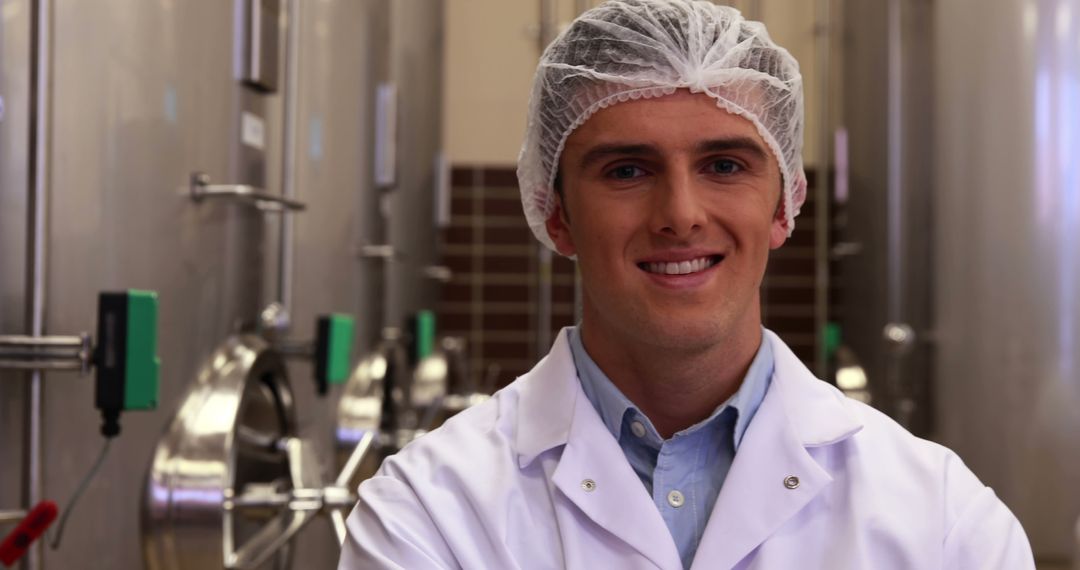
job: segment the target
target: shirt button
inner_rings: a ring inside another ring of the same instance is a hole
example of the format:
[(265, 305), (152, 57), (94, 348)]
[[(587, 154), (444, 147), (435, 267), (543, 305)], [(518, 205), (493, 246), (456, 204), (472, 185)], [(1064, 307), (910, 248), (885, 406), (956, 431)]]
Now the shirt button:
[(668, 503), (673, 507), (676, 508), (682, 507), (685, 502), (685, 499), (682, 493), (677, 490), (672, 490), (667, 496)]
[(640, 438), (644, 437), (646, 433), (646, 429), (644, 425), (639, 421), (633, 421), (630, 426), (632, 432), (636, 437)]

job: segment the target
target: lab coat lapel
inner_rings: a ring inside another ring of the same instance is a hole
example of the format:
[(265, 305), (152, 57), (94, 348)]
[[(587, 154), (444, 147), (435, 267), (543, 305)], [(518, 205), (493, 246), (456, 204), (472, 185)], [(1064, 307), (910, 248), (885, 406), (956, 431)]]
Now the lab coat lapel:
[(807, 448), (835, 443), (861, 430), (861, 423), (853, 410), (834, 389), (815, 378), (778, 337), (768, 332), (766, 340), (772, 342), (775, 358), (774, 375), (768, 391), (746, 432), (722, 488), (696, 554), (692, 568), (732, 568), (809, 503), (834, 480), (810, 454)]
[[(563, 328), (548, 355), (522, 381), (516, 442), (519, 465), (523, 468), (548, 450), (564, 445), (552, 478), (553, 483), (568, 500), (590, 520), (625, 543), (661, 568), (682, 568), (676, 546), (660, 514), (620, 448), (582, 390), (569, 346), (567, 331)], [(593, 482), (594, 488), (585, 484), (586, 479)]]
[(567, 443), (553, 476), (553, 481), (563, 494), (594, 522), (639, 552), (661, 568), (682, 568), (680, 557), (673, 539), (659, 512), (616, 441), (579, 387)]

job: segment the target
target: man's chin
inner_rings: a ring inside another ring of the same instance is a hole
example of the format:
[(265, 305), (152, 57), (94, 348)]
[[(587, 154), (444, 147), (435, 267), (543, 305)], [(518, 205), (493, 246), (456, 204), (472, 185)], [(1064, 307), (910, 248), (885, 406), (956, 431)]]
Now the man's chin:
[(722, 318), (709, 318), (699, 313), (689, 318), (678, 318), (682, 315), (661, 315), (651, 320), (647, 326), (648, 330), (646, 342), (663, 349), (681, 352), (693, 352), (710, 348), (723, 341), (725, 329)]

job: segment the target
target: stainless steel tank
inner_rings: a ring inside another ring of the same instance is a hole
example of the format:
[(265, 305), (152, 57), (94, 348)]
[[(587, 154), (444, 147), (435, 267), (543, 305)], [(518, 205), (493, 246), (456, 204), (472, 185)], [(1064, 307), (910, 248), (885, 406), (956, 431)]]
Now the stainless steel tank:
[[(387, 35), (389, 0), (335, 0), (315, 2), (292, 0), (298, 10), (295, 101), (291, 119), (295, 136), (291, 157), (292, 169), (283, 167), (283, 184), (290, 175), (296, 198), (308, 204), (308, 211), (292, 219), (293, 258), (284, 278), (290, 281), (288, 298), (277, 298), (287, 304), (291, 320), (290, 339), (314, 339), (316, 316), (334, 312), (350, 314), (356, 318), (357, 340), (353, 355), (377, 341), (381, 326), (385, 276), (385, 264), (357, 255), (363, 245), (381, 241), (384, 222), (380, 213), (380, 197), (373, 180), (375, 94), (378, 81), (388, 58)], [(313, 364), (302, 360), (290, 360), (286, 364), (293, 380), (298, 422), (327, 467), (332, 466), (334, 412), (341, 390), (335, 387), (326, 397), (318, 398), (312, 386)], [(294, 550), (297, 560), (312, 568), (334, 568), (339, 554), (336, 537), (326, 525), (314, 524), (298, 537)]]
[[(73, 334), (92, 327), (98, 290), (138, 287), (158, 291), (161, 302), (159, 349), (162, 361), (160, 408), (157, 413), (125, 414), (121, 437), (68, 524), (61, 550), (45, 552), (31, 567), (71, 568), (84, 566), (89, 552), (102, 568), (140, 568), (143, 558), (139, 543), (139, 483), (159, 437), (201, 365), (225, 337), (255, 327), (260, 307), (277, 297), (280, 214), (260, 211), (242, 203), (190, 200), (186, 192), (192, 171), (206, 171), (215, 183), (252, 185), (278, 195), (284, 179), (284, 73), (277, 73), (276, 90), (242, 81), (244, 9), (251, 1), (180, 2), (38, 0), (51, 8), (50, 69), (49, 184), (45, 331)], [(296, 4), (302, 9), (293, 174), (296, 198), (308, 203), (311, 222), (296, 219), (292, 337), (310, 338), (315, 314), (338, 311), (357, 315), (362, 331), (379, 329), (367, 315), (383, 304), (382, 278), (357, 258), (357, 249), (377, 216), (379, 197), (372, 189), (370, 164), (375, 62), (388, 59), (383, 37), (386, 0), (340, 1)], [(31, 0), (5, 0), (0, 25), (0, 95), (5, 110), (0, 118), (0, 329), (7, 333), (23, 333), (31, 283), (27, 273), (29, 104)], [(64, 372), (45, 377), (42, 409), (44, 496), (63, 503), (94, 460), (98, 439), (91, 383)], [(19, 375), (0, 371), (0, 510), (20, 506), (27, 456), (23, 451), (26, 391)], [(329, 441), (333, 422), (307, 385), (300, 385), (297, 425), (314, 440)], [(332, 567), (338, 559), (333, 532), (306, 533), (296, 549), (312, 567)], [(287, 10), (289, 1), (261, 2), (265, 8)], [(307, 380), (311, 367), (298, 363), (294, 375)], [(271, 30), (285, 20), (271, 17)]]
[[(1039, 568), (1067, 569), (1076, 547), (1073, 532), (1080, 513), (1080, 447), (1080, 370), (1076, 363), (1080, 348), (1080, 251), (1075, 244), (1075, 228), (1080, 226), (1080, 45), (1080, 7), (1075, 0), (964, 0), (922, 1), (876, 0), (846, 3), (845, 121), (850, 133), (851, 194), (843, 240), (857, 243), (862, 251), (842, 261), (845, 304), (842, 319), (846, 337), (866, 367), (876, 403), (910, 427), (954, 449), (1018, 516), (1032, 542)], [(902, 335), (888, 325), (909, 325), (913, 335)]]
[(1064, 565), (1074, 550), (1071, 532), (1080, 513), (1080, 326), (1080, 251), (1075, 242), (1080, 215), (1080, 5), (1075, 0), (957, 0), (935, 3), (935, 163), (934, 224), (935, 390), (938, 439), (958, 452), (986, 482), (995, 488), (1024, 524), (1040, 562)]
[(448, 200), (449, 172), (442, 146), (443, 36), (445, 1), (441, 0), (395, 0), (391, 3), (389, 69), (387, 80), (396, 94), (397, 121), (396, 152), (396, 181), (387, 187), (388, 236), (399, 257), (389, 265), (385, 326), (403, 326), (405, 317), (421, 310), (434, 310), (439, 295), (440, 275), (435, 268), (438, 258), (436, 246), (440, 203)]
[[(124, 414), (122, 434), (67, 526), (61, 550), (44, 552), (43, 567), (82, 568), (92, 553), (95, 567), (136, 569), (143, 564), (139, 544), (139, 482), (155, 443), (186, 386), (215, 345), (239, 327), (254, 322), (261, 300), (267, 244), (263, 213), (243, 204), (193, 203), (184, 192), (192, 170), (208, 171), (216, 181), (276, 188), (277, 171), (266, 164), (280, 153), (279, 108), (271, 96), (253, 92), (236, 79), (234, 64), (234, 3), (144, 2), (137, 0), (74, 1), (54, 0), (50, 4), (51, 37), (49, 130), (43, 133), (49, 149), (46, 247), (45, 332), (75, 333), (92, 327), (98, 290), (139, 288), (157, 291), (160, 299), (159, 348), (162, 364), (160, 412)], [(50, 372), (44, 379), (41, 411), (44, 497), (64, 502), (95, 458), (100, 440), (92, 384), (71, 374)], [(29, 128), (19, 116), (26, 63), (17, 59), (26, 51), (5, 49), (2, 59), (4, 97), (16, 104), (6, 112), (0, 147), (27, 146)], [(0, 173), (5, 204), (0, 216), (4, 233), (27, 227), (7, 202), (24, 203), (26, 188), (17, 165)], [(17, 255), (0, 247), (3, 280), (30, 282)], [(262, 149), (242, 136), (242, 113), (263, 118)], [(27, 457), (17, 452), (2, 466), (4, 485), (18, 485)], [(4, 2), (4, 40), (9, 22), (19, 25), (32, 3)], [(26, 306), (27, 289), (3, 291), (5, 302)], [(26, 396), (9, 400), (4, 393), (4, 406), (22, 406)]]

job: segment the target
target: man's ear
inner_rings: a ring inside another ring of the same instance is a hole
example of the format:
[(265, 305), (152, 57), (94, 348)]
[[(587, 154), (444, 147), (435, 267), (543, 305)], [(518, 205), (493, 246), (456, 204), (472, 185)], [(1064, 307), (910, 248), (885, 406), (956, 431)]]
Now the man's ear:
[(777, 249), (783, 245), (786, 241), (789, 233), (788, 223), (786, 217), (785, 211), (786, 205), (782, 195), (779, 205), (774, 213), (770, 228), (770, 249)]
[(577, 254), (574, 245), (569, 226), (569, 219), (563, 207), (561, 197), (557, 197), (554, 209), (545, 222), (546, 229), (559, 254), (569, 257)]

